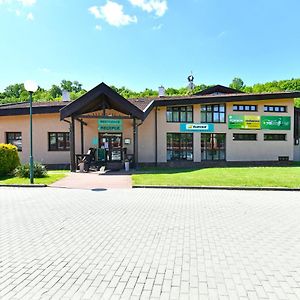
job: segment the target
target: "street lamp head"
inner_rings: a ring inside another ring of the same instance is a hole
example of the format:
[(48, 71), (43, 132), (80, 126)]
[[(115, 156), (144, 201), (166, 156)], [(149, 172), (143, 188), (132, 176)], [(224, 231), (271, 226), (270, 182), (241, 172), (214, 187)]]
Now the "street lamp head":
[(37, 91), (38, 87), (37, 83), (36, 82), (31, 80), (28, 80), (24, 82), (24, 86), (25, 88), (28, 92), (32, 92), (33, 93)]

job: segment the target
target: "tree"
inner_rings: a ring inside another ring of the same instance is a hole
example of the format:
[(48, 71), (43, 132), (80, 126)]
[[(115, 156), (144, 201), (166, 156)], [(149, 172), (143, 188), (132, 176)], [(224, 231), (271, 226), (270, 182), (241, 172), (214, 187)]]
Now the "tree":
[(24, 91), (25, 91), (24, 84), (20, 84), (16, 83), (18, 84), (9, 85), (9, 86), (5, 88), (4, 92), (6, 97), (11, 98), (15, 97), (16, 98), (20, 98), (21, 93)]
[(229, 87), (237, 90), (241, 90), (239, 91), (243, 90), (244, 87), (244, 83), (242, 79), (237, 77), (235, 78), (234, 78), (232, 82), (229, 86)]
[(54, 99), (55, 98), (60, 97), (58, 96), (62, 96), (62, 91), (60, 87), (56, 85), (52, 85), (52, 86), (49, 91), (50, 96)]
[(73, 92), (77, 93), (81, 91), (82, 91), (82, 83), (81, 85), (78, 81), (74, 81), (73, 83), (72, 90)]
[(65, 79), (61, 81), (61, 89), (64, 90), (69, 91), (67, 92), (72, 92), (73, 90), (72, 84), (73, 85), (72, 81), (66, 80)]

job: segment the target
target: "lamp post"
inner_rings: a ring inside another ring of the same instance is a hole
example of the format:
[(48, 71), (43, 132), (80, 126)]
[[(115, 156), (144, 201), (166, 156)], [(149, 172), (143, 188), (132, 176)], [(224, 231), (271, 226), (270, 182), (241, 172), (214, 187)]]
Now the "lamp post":
[(32, 184), (34, 183), (34, 179), (33, 160), (33, 146), (32, 127), (32, 94), (37, 91), (38, 87), (38, 85), (33, 81), (29, 80), (24, 83), (24, 85), (25, 89), (29, 92), (30, 96), (30, 183)]

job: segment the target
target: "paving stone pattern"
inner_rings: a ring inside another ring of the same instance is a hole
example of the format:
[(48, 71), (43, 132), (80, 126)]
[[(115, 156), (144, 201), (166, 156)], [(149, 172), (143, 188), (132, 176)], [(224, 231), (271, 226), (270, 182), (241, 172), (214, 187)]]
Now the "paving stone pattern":
[(0, 188), (0, 299), (190, 299), (300, 299), (300, 193), (295, 192), (215, 191), (139, 189), (96, 191), (47, 188), (42, 189)]

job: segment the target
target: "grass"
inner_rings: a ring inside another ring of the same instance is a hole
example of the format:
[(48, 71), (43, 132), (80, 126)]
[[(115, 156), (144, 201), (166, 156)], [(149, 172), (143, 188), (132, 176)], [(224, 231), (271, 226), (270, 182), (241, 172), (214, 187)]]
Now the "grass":
[[(68, 171), (54, 170), (56, 171), (48, 171), (48, 175), (46, 177), (42, 178), (35, 178), (34, 181), (35, 184), (44, 184), (48, 185), (53, 183), (63, 178), (67, 175)], [(27, 178), (20, 178), (12, 176), (0, 176), (0, 184), (30, 184), (30, 180)]]
[(300, 188), (300, 166), (295, 163), (295, 166), (285, 167), (267, 167), (227, 168), (219, 168), (189, 169), (146, 169), (133, 175), (133, 181), (134, 185), (144, 185), (149, 186), (153, 185), (174, 186), (223, 186), (246, 187), (277, 187)]

